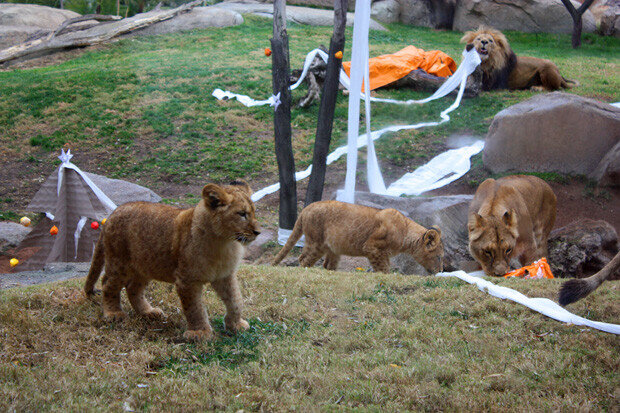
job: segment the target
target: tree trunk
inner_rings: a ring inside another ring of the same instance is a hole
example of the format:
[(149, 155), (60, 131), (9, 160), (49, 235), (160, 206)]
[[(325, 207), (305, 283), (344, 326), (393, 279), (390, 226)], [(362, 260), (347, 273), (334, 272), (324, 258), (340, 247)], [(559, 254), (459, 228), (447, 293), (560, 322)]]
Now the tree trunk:
[(578, 48), (581, 44), (582, 22), (582, 17), (585, 12), (590, 6), (594, 0), (585, 0), (578, 9), (575, 9), (570, 0), (561, 0), (567, 10), (570, 14), (573, 20), (572, 45), (573, 48)]
[(305, 205), (322, 200), (326, 167), (326, 159), (331, 139), (335, 107), (339, 88), (339, 78), (342, 62), (342, 58), (336, 58), (335, 53), (343, 51), (345, 43), (345, 32), (346, 24), (347, 0), (335, 0), (334, 7), (334, 30), (329, 49), (326, 76), (323, 88), (317, 124), (312, 170), (306, 195)]
[(272, 52), (272, 68), (273, 90), (274, 97), (279, 95), (280, 102), (274, 109), (274, 123), (275, 149), (278, 166), (280, 189), (279, 228), (292, 230), (297, 216), (297, 201), (295, 176), (295, 169), (291, 138), (291, 115), (290, 110), (291, 106), (289, 57), (288, 52), (288, 38), (286, 30), (285, 9), (285, 0), (274, 0), (273, 29), (273, 36), (271, 40)]

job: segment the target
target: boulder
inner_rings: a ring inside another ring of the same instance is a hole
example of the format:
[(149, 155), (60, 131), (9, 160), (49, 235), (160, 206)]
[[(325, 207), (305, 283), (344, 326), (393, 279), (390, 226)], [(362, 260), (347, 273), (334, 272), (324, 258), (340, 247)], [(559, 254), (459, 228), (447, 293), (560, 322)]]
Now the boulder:
[[(468, 250), (468, 242), (467, 219), (469, 205), (473, 197), (472, 195), (463, 195), (441, 196), (408, 198), (387, 196), (363, 192), (355, 192), (356, 204), (364, 205), (382, 209), (389, 208), (394, 208), (421, 225), (427, 227), (436, 226), (441, 230), (445, 253), (444, 260), (444, 271), (452, 271), (461, 269), (472, 270), (476, 265)], [(392, 259), (392, 267), (405, 274), (427, 274), (423, 267), (416, 262), (410, 255), (402, 254)]]
[(128, 202), (144, 201), (149, 202), (160, 202), (162, 198), (151, 190), (136, 184), (121, 180), (108, 178), (104, 176), (86, 172), (85, 174), (118, 206)]
[[(481, 25), (487, 25), (499, 30), (511, 30), (524, 32), (567, 33), (572, 33), (573, 27), (573, 21), (568, 11), (560, 0), (514, 0), (509, 2), (494, 0), (460, 0), (457, 4), (454, 19), (453, 29), (460, 31), (472, 30)], [(590, 11), (586, 11), (582, 17), (583, 27), (583, 32), (594, 32), (596, 28), (594, 16)], [(581, 5), (578, 1), (571, 0), (576, 9)]]
[(43, 6), (31, 4), (0, 4), (0, 50), (19, 44), (25, 41), (34, 34), (42, 30), (47, 31), (55, 29), (63, 22), (68, 19), (80, 16), (79, 14), (68, 10), (64, 10)]
[(252, 243), (249, 244), (245, 249), (245, 253), (244, 260), (248, 262), (252, 262), (256, 260), (261, 257), (267, 247), (270, 242), (277, 242), (277, 234), (272, 230), (263, 230)]
[[(612, 225), (602, 220), (582, 219), (563, 227), (552, 231), (549, 237), (548, 246), (548, 261), (555, 277), (562, 278), (572, 277), (577, 278), (583, 278), (592, 275), (604, 267), (618, 251), (618, 234)], [(612, 279), (620, 278), (619, 270)]]
[(32, 227), (24, 227), (23, 225), (13, 222), (0, 222), (0, 251), (4, 251), (8, 249), (14, 248), (25, 238), (27, 234), (31, 231)]
[(423, 0), (399, 0), (400, 6), (400, 21), (401, 23), (413, 26), (433, 27), (432, 11), (428, 2)]
[(596, 2), (588, 9), (593, 13), (596, 23), (598, 34), (605, 36), (613, 36), (620, 37), (620, 1), (616, 0), (608, 0), (606, 1)]
[(569, 174), (586, 175), (594, 171), (604, 157), (620, 140), (620, 108), (601, 102), (562, 92), (541, 94), (503, 110), (494, 117), (487, 136), (483, 156), (483, 165), (494, 173), (509, 172), (557, 172)]
[(590, 175), (590, 178), (596, 180), (599, 186), (603, 186), (620, 187), (620, 141), (613, 148), (613, 149), (606, 154), (597, 167)]
[(378, 21), (384, 23), (391, 23), (398, 22), (400, 17), (400, 5), (397, 0), (381, 0), (373, 3), (371, 7), (371, 16)]
[(156, 23), (130, 33), (133, 35), (156, 35), (203, 28), (210, 27), (224, 27), (240, 25), (244, 22), (243, 17), (238, 13), (234, 11), (215, 7), (195, 7), (188, 12), (177, 16), (171, 19)]
[[(286, 15), (287, 21), (305, 25), (318, 26), (333, 26), (334, 18), (333, 10), (316, 9), (312, 8), (293, 6), (286, 6)], [(235, 11), (242, 14), (254, 14), (262, 17), (273, 18), (273, 7), (271, 4), (230, 2), (219, 3), (212, 7), (222, 8)], [(371, 19), (370, 24), (370, 29), (385, 31), (386, 29), (382, 25)], [(347, 13), (347, 26), (353, 26), (354, 17), (354, 13)]]

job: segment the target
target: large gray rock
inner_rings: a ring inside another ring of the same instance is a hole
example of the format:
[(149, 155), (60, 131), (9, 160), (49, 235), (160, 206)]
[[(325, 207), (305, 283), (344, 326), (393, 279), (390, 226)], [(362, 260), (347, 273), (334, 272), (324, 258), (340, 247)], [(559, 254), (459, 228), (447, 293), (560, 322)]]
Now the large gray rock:
[(400, 3), (396, 0), (381, 0), (373, 3), (371, 7), (371, 17), (382, 23), (391, 23), (398, 22), (400, 17)]
[[(286, 6), (286, 15), (287, 21), (294, 22), (299, 24), (315, 26), (332, 26), (334, 21), (333, 10), (327, 10), (293, 6)], [(222, 2), (212, 7), (216, 7), (235, 11), (242, 14), (254, 14), (262, 17), (273, 18), (273, 6), (269, 4), (254, 3)], [(382, 25), (371, 19), (370, 24), (370, 29), (375, 30), (386, 30)], [(352, 27), (354, 19), (354, 13), (347, 13), (347, 25)]]
[(65, 20), (79, 16), (79, 14), (68, 10), (63, 10), (49, 7), (30, 4), (10, 4), (0, 4), (0, 50), (7, 48), (25, 41), (32, 35), (42, 30), (47, 31), (55, 29)]
[(108, 178), (104, 176), (86, 172), (86, 175), (118, 206), (128, 202), (142, 201), (151, 202), (160, 202), (162, 198), (151, 190), (136, 184), (121, 180)]
[[(364, 205), (382, 209), (389, 208), (394, 208), (421, 225), (427, 227), (436, 226), (441, 230), (445, 253), (444, 260), (444, 271), (450, 271), (461, 269), (472, 269), (475, 264), (469, 253), (468, 248), (467, 213), (473, 195), (464, 195), (442, 196), (410, 198), (386, 196), (363, 192), (356, 192), (355, 199), (356, 204)], [(424, 268), (420, 265), (409, 255), (402, 254), (392, 259), (392, 267), (405, 274), (426, 274)]]
[[(572, 33), (573, 21), (568, 11), (560, 0), (513, 0), (509, 1), (497, 0), (460, 0), (457, 5), (454, 18), (454, 30), (463, 31), (475, 29), (481, 25), (491, 26), (499, 30), (512, 30), (526, 32), (567, 33)], [(586, 11), (582, 17), (583, 27), (583, 32), (594, 32), (596, 28), (595, 19), (590, 11)], [(581, 5), (578, 1), (572, 0), (573, 5), (577, 8)]]
[(486, 140), (483, 156), (484, 166), (495, 173), (504, 172), (557, 172), (571, 174), (587, 175), (595, 170), (604, 156), (620, 141), (620, 109), (609, 104), (561, 92), (541, 94), (499, 112), (495, 117), (490, 127)]
[(154, 35), (170, 33), (210, 27), (224, 27), (240, 25), (244, 22), (243, 17), (238, 13), (232, 10), (227, 10), (215, 7), (197, 7), (192, 9), (188, 12), (177, 16), (171, 19), (156, 23), (139, 30), (132, 33), (134, 35)]
[(400, 6), (400, 22), (409, 25), (427, 27), (433, 27), (432, 13), (428, 2), (423, 0), (399, 0)]
[(613, 36), (620, 37), (620, 0), (606, 0), (608, 1), (595, 2), (589, 9), (593, 14), (595, 18), (598, 33), (604, 36)]
[[(548, 241), (548, 261), (555, 277), (566, 278), (566, 277), (579, 278), (587, 277), (595, 273), (604, 267), (618, 251), (618, 234), (612, 225), (602, 220), (581, 219), (566, 226), (552, 231)], [(619, 270), (613, 278), (618, 278)]]
[(11, 248), (15, 248), (25, 237), (31, 231), (32, 227), (24, 227), (23, 225), (13, 222), (0, 222), (0, 251), (4, 251)]
[(599, 186), (605, 186), (620, 187), (620, 142), (618, 142), (611, 151), (609, 151), (601, 161), (597, 167), (589, 176), (596, 181)]

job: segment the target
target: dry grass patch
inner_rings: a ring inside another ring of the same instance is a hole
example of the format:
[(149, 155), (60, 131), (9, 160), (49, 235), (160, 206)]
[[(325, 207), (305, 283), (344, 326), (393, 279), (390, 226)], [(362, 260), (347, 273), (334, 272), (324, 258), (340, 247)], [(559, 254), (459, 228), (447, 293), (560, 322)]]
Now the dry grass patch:
[[(618, 409), (618, 338), (614, 335), (559, 323), (518, 305), (491, 297), (456, 279), (442, 279), (368, 273), (342, 273), (311, 269), (244, 266), (239, 272), (251, 330), (235, 337), (223, 332), (223, 305), (211, 290), (204, 297), (218, 337), (211, 343), (193, 344), (182, 340), (185, 322), (173, 287), (156, 282), (149, 290), (149, 298), (168, 314), (164, 322), (145, 321), (129, 311), (128, 319), (118, 324), (103, 321), (100, 305), (84, 300), (80, 292), (82, 280), (0, 292), (0, 410), (53, 410), (130, 409), (152, 411), (225, 409), (230, 410), (283, 410), (292, 407), (305, 411), (330, 410), (338, 407), (398, 410), (529, 410)], [(611, 282), (584, 301), (571, 307), (575, 313), (602, 321), (618, 322), (618, 284)], [(560, 281), (501, 280), (501, 284), (512, 286), (532, 296), (555, 297)]]

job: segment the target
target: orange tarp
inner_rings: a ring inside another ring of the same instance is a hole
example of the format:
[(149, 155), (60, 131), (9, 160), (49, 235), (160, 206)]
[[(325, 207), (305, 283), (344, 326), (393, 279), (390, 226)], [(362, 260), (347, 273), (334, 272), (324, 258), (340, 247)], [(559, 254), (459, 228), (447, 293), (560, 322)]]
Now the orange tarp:
[(545, 257), (543, 257), (532, 264), (518, 269), (510, 272), (504, 275), (505, 278), (512, 277), (522, 277), (528, 279), (540, 279), (544, 278), (549, 279), (553, 279), (554, 277), (552, 273), (549, 265)]
[[(384, 55), (369, 59), (369, 66), (370, 86), (371, 90), (381, 87), (400, 79), (412, 71), (417, 69), (421, 69), (430, 74), (442, 77), (447, 77), (453, 74), (456, 70), (457, 66), (453, 59), (443, 52), (436, 50), (426, 52), (413, 46), (407, 46), (407, 47), (393, 54)], [(342, 66), (346, 73), (350, 76), (350, 62), (343, 62)]]

